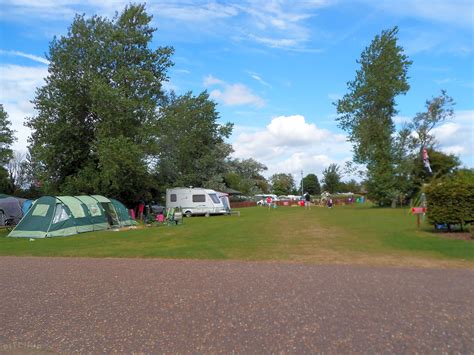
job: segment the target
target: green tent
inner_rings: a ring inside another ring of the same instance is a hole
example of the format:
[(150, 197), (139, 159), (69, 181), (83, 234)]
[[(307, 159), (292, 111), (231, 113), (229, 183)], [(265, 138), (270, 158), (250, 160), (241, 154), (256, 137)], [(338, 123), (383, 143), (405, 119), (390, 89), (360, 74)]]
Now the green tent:
[(9, 237), (18, 237), (39, 238), (74, 235), (79, 233), (92, 231), (103, 230), (113, 227), (129, 226), (135, 223), (128, 214), (127, 209), (119, 201), (111, 200), (99, 195), (92, 196), (44, 196), (36, 200), (26, 215), (9, 235)]

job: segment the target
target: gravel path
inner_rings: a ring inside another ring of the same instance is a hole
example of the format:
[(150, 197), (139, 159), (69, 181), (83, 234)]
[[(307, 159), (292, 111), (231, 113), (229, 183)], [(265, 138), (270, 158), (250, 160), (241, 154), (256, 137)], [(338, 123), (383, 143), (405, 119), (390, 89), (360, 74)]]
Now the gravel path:
[(407, 352), (436, 353), (447, 352), (474, 353), (474, 270), (401, 269), (328, 265), (131, 259), (100, 259), (0, 257), (0, 351), (42, 353), (52, 352), (187, 353), (267, 353), (271, 352), (304, 353), (319, 351), (344, 353), (351, 352)]

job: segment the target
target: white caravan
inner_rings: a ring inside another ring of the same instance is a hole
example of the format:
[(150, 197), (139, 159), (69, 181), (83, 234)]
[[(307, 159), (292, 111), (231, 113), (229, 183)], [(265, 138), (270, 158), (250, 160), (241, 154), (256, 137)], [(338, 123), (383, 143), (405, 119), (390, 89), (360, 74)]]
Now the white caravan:
[(211, 189), (197, 188), (172, 188), (166, 190), (166, 208), (180, 208), (183, 214), (189, 217), (193, 215), (227, 214), (228, 211), (221, 201), (217, 192)]

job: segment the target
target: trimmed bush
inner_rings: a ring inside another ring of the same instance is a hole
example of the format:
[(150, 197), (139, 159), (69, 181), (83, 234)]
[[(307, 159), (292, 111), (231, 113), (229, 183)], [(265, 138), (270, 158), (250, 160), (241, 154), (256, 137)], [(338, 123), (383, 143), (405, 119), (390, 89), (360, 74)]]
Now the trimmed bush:
[(427, 206), (427, 216), (430, 223), (435, 224), (465, 224), (474, 222), (474, 173), (468, 170), (456, 173), (454, 176), (446, 176), (441, 179), (435, 180), (426, 188)]

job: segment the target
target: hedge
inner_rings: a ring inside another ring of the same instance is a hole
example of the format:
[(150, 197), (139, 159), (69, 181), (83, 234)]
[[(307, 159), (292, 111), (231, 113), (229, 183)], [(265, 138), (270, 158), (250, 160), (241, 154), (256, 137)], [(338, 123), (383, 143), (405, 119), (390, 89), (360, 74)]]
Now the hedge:
[(430, 223), (435, 224), (465, 224), (474, 222), (474, 174), (471, 170), (457, 173), (453, 176), (448, 176), (438, 180), (434, 180), (425, 190), (427, 201), (427, 216)]

